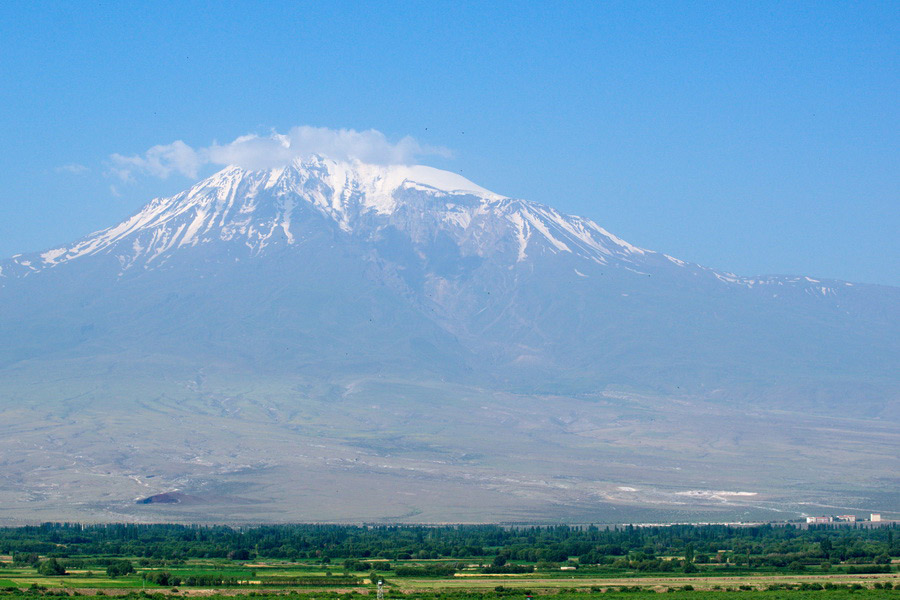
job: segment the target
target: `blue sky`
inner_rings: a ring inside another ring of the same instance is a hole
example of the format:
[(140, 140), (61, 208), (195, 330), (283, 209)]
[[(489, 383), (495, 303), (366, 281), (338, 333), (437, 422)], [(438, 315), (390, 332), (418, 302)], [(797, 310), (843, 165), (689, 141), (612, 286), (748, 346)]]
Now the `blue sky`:
[(127, 182), (114, 174), (112, 155), (143, 155), (150, 147), (179, 141), (196, 148), (299, 126), (379, 130), (393, 142), (410, 135), (422, 145), (449, 148), (454, 156), (425, 155), (420, 162), (455, 171), (498, 193), (539, 201), (590, 218), (631, 243), (739, 274), (797, 274), (900, 285), (900, 149), (898, 141), (900, 7), (899, 3), (597, 2), (198, 3), (0, 2), (0, 155), (5, 175), (0, 191), (0, 257), (44, 249), (117, 222), (154, 196), (177, 193), (192, 181), (176, 171), (164, 178), (144, 173)]

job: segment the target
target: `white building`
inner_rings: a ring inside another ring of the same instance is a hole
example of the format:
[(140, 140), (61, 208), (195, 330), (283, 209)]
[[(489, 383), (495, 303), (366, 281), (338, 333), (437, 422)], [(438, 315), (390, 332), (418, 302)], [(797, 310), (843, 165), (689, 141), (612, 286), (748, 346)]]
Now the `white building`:
[(813, 516), (806, 517), (806, 522), (809, 524), (816, 524), (829, 523), (833, 522), (832, 517), (828, 516), (821, 516), (817, 517)]
[(870, 516), (870, 521), (875, 522), (881, 522), (882, 520), (881, 514), (873, 513)]

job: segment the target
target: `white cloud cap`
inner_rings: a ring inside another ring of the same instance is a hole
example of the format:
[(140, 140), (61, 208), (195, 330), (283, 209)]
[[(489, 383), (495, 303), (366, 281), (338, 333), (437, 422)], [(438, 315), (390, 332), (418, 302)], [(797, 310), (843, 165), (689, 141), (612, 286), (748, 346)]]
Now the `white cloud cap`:
[(268, 135), (249, 134), (223, 145), (215, 143), (205, 148), (194, 149), (179, 139), (171, 144), (154, 146), (142, 155), (126, 156), (115, 154), (110, 156), (110, 173), (125, 181), (133, 180), (136, 173), (165, 178), (174, 173), (194, 178), (203, 165), (233, 165), (252, 170), (273, 168), (285, 165), (297, 158), (304, 158), (315, 154), (341, 161), (357, 160), (372, 164), (410, 164), (418, 157), (425, 155), (450, 156), (450, 151), (445, 148), (426, 146), (408, 135), (395, 143), (390, 142), (383, 133), (373, 129), (365, 131), (300, 126), (292, 128), (286, 135), (274, 132)]

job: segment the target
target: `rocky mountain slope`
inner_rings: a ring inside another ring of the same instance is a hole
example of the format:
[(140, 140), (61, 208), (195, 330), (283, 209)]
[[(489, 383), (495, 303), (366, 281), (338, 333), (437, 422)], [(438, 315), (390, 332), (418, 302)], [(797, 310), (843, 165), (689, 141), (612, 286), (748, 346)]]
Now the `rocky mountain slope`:
[[(436, 461), (459, 461), (457, 476), (479, 471), (462, 457), (471, 445), (486, 463), (502, 462), (507, 451), (473, 442), (484, 433), (471, 419), (473, 406), (488, 406), (514, 435), (550, 436), (563, 455), (581, 456), (584, 467), (610, 459), (609, 450), (586, 450), (583, 431), (597, 431), (597, 405), (585, 409), (582, 402), (608, 401), (613, 423), (650, 397), (656, 413), (675, 439), (716, 446), (672, 411), (673, 403), (696, 403), (700, 421), (718, 410), (735, 410), (738, 420), (761, 410), (897, 422), (900, 292), (897, 288), (782, 276), (739, 277), (630, 245), (588, 219), (564, 215), (547, 206), (494, 194), (455, 174), (420, 166), (377, 166), (312, 157), (278, 169), (252, 172), (231, 166), (174, 197), (155, 199), (126, 221), (66, 246), (0, 261), (0, 402), (7, 416), (28, 424), (43, 410), (63, 419), (45, 431), (62, 448), (79, 445), (87, 413), (124, 411), (120, 425), (105, 429), (111, 440), (139, 439), (129, 419), (175, 421), (196, 455), (217, 454), (216, 468), (169, 472), (140, 493), (203, 486), (241, 468), (270, 470), (269, 458), (242, 463), (241, 453), (219, 454), (224, 441), (191, 421), (215, 414), (232, 436), (290, 431), (285, 444), (327, 439), (341, 448), (362, 444), (377, 455), (422, 451)], [(133, 447), (113, 462), (112, 472), (133, 480), (146, 465), (146, 448)], [(365, 406), (382, 407), (393, 402), (407, 429), (401, 432), (363, 412)], [(104, 444), (94, 439), (89, 450), (66, 452), (64, 461), (98, 460)], [(455, 443), (423, 428), (421, 419), (436, 419), (457, 433)], [(644, 427), (625, 427), (638, 444), (660, 434), (648, 421)], [(663, 465), (662, 446), (642, 459), (647, 465)], [(722, 460), (696, 456), (695, 474)], [(35, 460), (47, 460), (47, 443), (34, 441)], [(728, 451), (739, 457), (748, 449), (733, 440)], [(25, 428), (12, 436), (30, 440), (37, 430)], [(895, 443), (893, 424), (879, 443)], [(570, 502), (547, 492), (547, 502)]]
[(0, 277), (4, 314), (12, 318), (1, 360), (6, 364), (44, 352), (93, 352), (94, 345), (138, 347), (151, 343), (188, 356), (229, 361), (234, 353), (258, 367), (299, 368), (324, 361), (330, 369), (413, 369), (454, 377), (493, 377), (514, 388), (593, 390), (615, 384), (643, 390), (767, 395), (784, 391), (796, 402), (857, 399), (873, 411), (896, 390), (898, 289), (797, 277), (737, 277), (627, 244), (588, 219), (563, 215), (552, 208), (491, 193), (457, 175), (426, 167), (354, 165), (316, 157), (280, 169), (250, 172), (232, 166), (173, 198), (155, 199), (127, 221), (69, 245), (3, 262)]

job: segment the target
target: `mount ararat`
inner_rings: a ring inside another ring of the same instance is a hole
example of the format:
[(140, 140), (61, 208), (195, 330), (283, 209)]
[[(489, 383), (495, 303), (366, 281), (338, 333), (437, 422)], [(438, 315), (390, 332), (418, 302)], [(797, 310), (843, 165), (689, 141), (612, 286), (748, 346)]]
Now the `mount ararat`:
[[(898, 378), (900, 288), (782, 276), (740, 277), (628, 244), (588, 219), (565, 215), (549, 207), (492, 193), (456, 174), (422, 166), (380, 166), (313, 156), (280, 168), (255, 171), (231, 166), (173, 197), (155, 199), (126, 221), (65, 246), (0, 262), (0, 520), (409, 521), (555, 520), (614, 521), (665, 518), (768, 518), (810, 511), (808, 503), (860, 510), (898, 511)], [(183, 502), (135, 504), (135, 500), (164, 493)]]

